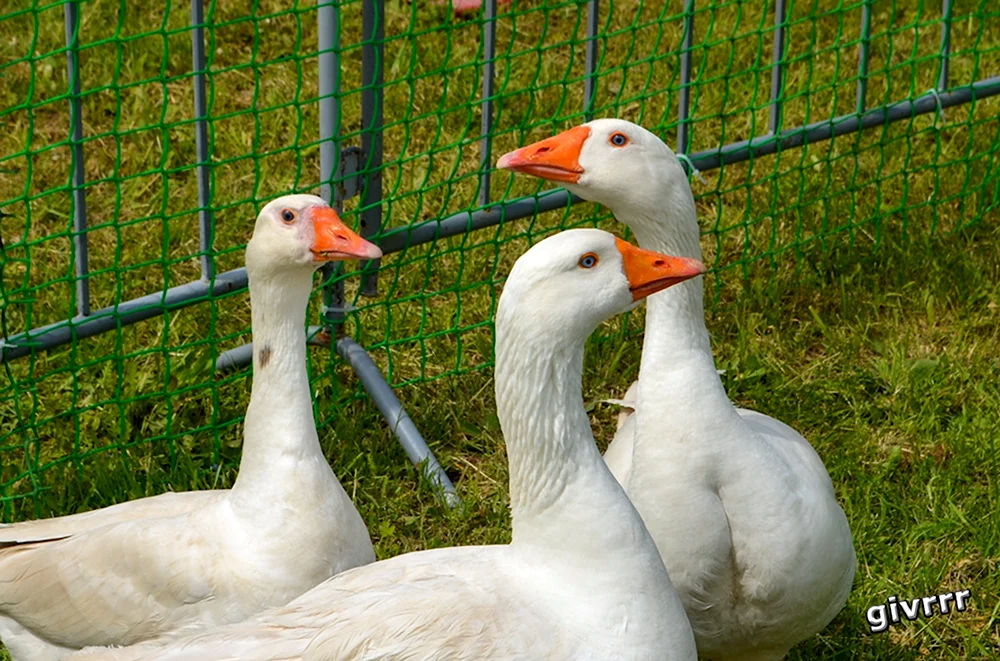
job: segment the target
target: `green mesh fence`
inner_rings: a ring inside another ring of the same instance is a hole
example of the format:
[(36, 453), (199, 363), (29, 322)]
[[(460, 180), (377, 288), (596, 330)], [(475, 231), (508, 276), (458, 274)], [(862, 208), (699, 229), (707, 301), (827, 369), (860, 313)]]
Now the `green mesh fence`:
[[(0, 494), (5, 520), (109, 503), (163, 483), (178, 489), (224, 483), (236, 461), (250, 370), (215, 375), (213, 365), (222, 352), (249, 341), (248, 297), (236, 277), (255, 214), (266, 200), (291, 191), (317, 191), (320, 181), (320, 57), (317, 5), (279, 0), (204, 4), (207, 161), (199, 168), (190, 4), (89, 0), (71, 5), (13, 0), (0, 9), (0, 206), (2, 335), (8, 339), (0, 387)], [(366, 87), (381, 104), (385, 126), (375, 127), (363, 111), (363, 53), (374, 46), (358, 1), (335, 4), (340, 79), (335, 81), (336, 153), (382, 134), (381, 196), (345, 200), (348, 222), (380, 203), (384, 235), (399, 238), (423, 223), (538, 195), (545, 185), (501, 172), (484, 178), (498, 154), (595, 116), (618, 116), (642, 123), (687, 154), (718, 162), (719, 148), (754, 138), (771, 146), (693, 178), (712, 276), (706, 282), (716, 307), (838, 248), (872, 251), (886, 238), (957, 230), (981, 221), (1000, 205), (998, 110), (995, 76), (1000, 75), (1000, 11), (994, 2), (786, 2), (729, 1), (592, 3), (525, 0), (500, 5), (491, 23), (483, 10), (463, 18), (433, 3), (389, 0), (375, 18), (385, 19), (380, 88)], [(407, 247), (382, 260), (376, 297), (360, 297), (356, 272), (339, 276), (358, 313), (348, 315), (345, 330), (368, 348), (395, 388), (491, 367), (491, 318), (501, 278), (530, 242), (564, 227), (596, 224), (621, 232), (598, 207), (562, 205), (553, 211)], [(897, 112), (893, 122), (880, 115), (864, 130), (793, 147), (780, 142), (780, 132), (917, 99), (933, 103), (956, 102), (942, 112)], [(310, 356), (319, 425), (329, 428), (362, 392), (331, 351), (315, 350)], [(48, 350), (18, 334), (55, 323), (70, 340)], [(112, 322), (104, 333), (81, 338), (83, 302)], [(98, 312), (149, 294), (146, 319), (133, 323), (118, 312)], [(211, 277), (184, 302), (167, 304), (161, 293), (200, 280), (204, 269)], [(493, 66), (490, 103), (482, 100), (483, 76)], [(372, 183), (371, 153), (361, 155), (363, 181)], [(630, 332), (642, 321), (633, 317), (608, 332)], [(86, 205), (86, 232), (75, 231), (82, 200)], [(773, 63), (776, 30), (782, 41), (777, 69)], [(309, 321), (321, 320), (318, 290)], [(495, 52), (488, 53), (483, 34), (495, 34)], [(344, 171), (336, 180), (345, 185), (356, 177)]]

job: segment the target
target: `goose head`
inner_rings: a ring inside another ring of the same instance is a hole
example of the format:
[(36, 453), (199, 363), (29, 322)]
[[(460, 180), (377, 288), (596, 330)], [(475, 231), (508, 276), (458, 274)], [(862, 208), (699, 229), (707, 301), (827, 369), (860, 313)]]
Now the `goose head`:
[(643, 245), (647, 245), (646, 237), (662, 232), (680, 233), (697, 241), (697, 221), (693, 199), (685, 171), (674, 152), (654, 134), (640, 126), (624, 120), (607, 118), (592, 121), (505, 154), (497, 162), (498, 167), (556, 182), (585, 200), (599, 203), (609, 208), (619, 220), (630, 227)]
[[(698, 259), (671, 256), (641, 249), (604, 231), (596, 229), (573, 229), (554, 235), (538, 243), (521, 256), (514, 265), (506, 282), (498, 306), (497, 325), (521, 327), (521, 336), (551, 331), (564, 343), (581, 344), (604, 320), (633, 308), (647, 296), (704, 273), (707, 269)], [(531, 310), (533, 314), (514, 314), (514, 310)]]
[(246, 248), (246, 265), (250, 276), (296, 272), (311, 274), (324, 262), (354, 259), (366, 260), (377, 259), (382, 256), (381, 250), (346, 227), (337, 214), (322, 198), (312, 195), (287, 195), (271, 201), (259, 212), (252, 237)]

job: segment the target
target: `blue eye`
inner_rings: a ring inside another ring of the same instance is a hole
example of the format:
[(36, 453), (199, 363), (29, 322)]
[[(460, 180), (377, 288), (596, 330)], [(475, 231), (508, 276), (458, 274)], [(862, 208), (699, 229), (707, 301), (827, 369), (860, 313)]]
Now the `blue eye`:
[(580, 258), (578, 263), (581, 268), (590, 269), (597, 265), (599, 258), (594, 253), (589, 253)]
[(619, 147), (625, 146), (629, 142), (628, 138), (624, 133), (616, 132), (610, 136), (609, 140), (612, 145)]
[(281, 213), (281, 217), (284, 222), (289, 223), (293, 222), (296, 218), (296, 214), (292, 210), (284, 209)]

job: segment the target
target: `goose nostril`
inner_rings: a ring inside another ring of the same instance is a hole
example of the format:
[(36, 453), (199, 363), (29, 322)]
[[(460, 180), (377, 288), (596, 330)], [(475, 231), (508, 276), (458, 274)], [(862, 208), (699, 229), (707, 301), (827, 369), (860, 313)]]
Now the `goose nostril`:
[(665, 264), (664, 260), (660, 259), (659, 259), (654, 262), (654, 266), (659, 267), (661, 267), (665, 265)]
[(541, 146), (543, 147), (539, 147), (536, 151), (536, 154), (539, 154), (547, 152), (551, 150), (551, 147), (545, 146)]
[(339, 233), (335, 235), (338, 240), (344, 241), (348, 241), (348, 237), (345, 235)]

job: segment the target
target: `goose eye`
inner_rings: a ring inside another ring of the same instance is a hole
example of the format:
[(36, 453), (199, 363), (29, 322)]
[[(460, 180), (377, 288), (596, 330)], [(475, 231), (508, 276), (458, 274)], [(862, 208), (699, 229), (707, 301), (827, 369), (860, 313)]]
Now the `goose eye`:
[(624, 134), (620, 132), (616, 132), (611, 135), (609, 139), (610, 143), (617, 147), (622, 147), (626, 145), (629, 141), (628, 137)]
[(296, 218), (296, 213), (289, 209), (283, 209), (280, 214), (282, 219), (285, 223), (292, 223)]
[(590, 269), (597, 265), (599, 259), (597, 255), (593, 253), (588, 253), (581, 257), (578, 263), (581, 268)]

